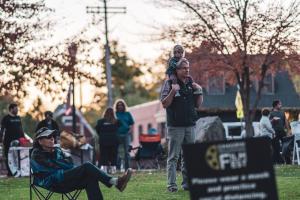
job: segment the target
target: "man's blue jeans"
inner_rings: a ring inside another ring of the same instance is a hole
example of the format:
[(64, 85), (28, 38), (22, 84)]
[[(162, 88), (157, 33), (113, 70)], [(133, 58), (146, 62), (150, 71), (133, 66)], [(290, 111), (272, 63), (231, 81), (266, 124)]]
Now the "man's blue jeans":
[(69, 192), (78, 189), (85, 189), (88, 197), (88, 200), (102, 200), (103, 198), (102, 194), (99, 187), (99, 181), (101, 182), (108, 187), (112, 186), (109, 182), (112, 177), (102, 171), (91, 163), (88, 162), (69, 170), (64, 171), (64, 180), (61, 182), (56, 184), (52, 187), (55, 192), (55, 190)]

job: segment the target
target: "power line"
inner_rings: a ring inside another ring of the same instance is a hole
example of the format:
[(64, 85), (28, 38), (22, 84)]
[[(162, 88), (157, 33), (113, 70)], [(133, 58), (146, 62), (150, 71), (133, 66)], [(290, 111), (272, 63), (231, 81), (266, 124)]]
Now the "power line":
[(86, 12), (89, 14), (99, 14), (104, 13), (105, 31), (105, 37), (106, 41), (105, 48), (105, 56), (106, 76), (107, 81), (108, 97), (108, 106), (110, 106), (110, 108), (113, 104), (112, 89), (112, 80), (110, 58), (110, 52), (109, 39), (108, 34), (109, 36), (108, 25), (108, 14), (125, 14), (126, 12), (126, 7), (108, 7), (107, 5), (107, 1), (105, 0), (103, 0), (104, 5), (103, 7), (97, 6), (87, 6), (86, 8)]

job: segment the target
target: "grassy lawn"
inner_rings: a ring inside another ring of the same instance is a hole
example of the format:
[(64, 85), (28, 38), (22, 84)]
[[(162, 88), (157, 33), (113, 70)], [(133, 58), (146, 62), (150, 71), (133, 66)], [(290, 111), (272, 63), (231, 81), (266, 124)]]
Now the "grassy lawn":
[[(159, 172), (138, 172), (133, 175), (132, 179), (127, 188), (123, 193), (118, 192), (115, 188), (109, 189), (102, 185), (100, 186), (103, 192), (104, 199), (113, 200), (161, 200), (178, 200), (189, 199), (189, 193), (182, 190), (180, 190), (176, 193), (168, 193), (166, 190), (166, 174), (164, 170)], [(276, 175), (279, 197), (280, 195), (280, 200), (300, 200), (300, 190), (298, 190), (300, 183), (300, 167), (296, 166), (275, 166)], [(0, 181), (0, 200), (28, 200), (29, 198), (28, 178), (2, 178)], [(79, 199), (82, 200), (87, 200), (85, 192), (82, 193)], [(180, 185), (181, 180), (181, 176), (178, 176), (178, 185)], [(53, 199), (59, 199), (56, 195)]]

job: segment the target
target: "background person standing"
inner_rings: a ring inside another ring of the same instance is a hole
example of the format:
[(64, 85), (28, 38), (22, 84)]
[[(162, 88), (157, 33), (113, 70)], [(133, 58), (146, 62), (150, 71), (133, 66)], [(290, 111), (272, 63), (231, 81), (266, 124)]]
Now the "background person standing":
[(47, 111), (44, 113), (45, 119), (39, 122), (37, 126), (35, 131), (38, 131), (40, 128), (45, 127), (49, 129), (50, 130), (55, 130), (57, 135), (55, 137), (55, 141), (58, 141), (60, 132), (59, 127), (56, 121), (54, 120), (53, 119), (53, 113), (51, 111)]
[(270, 121), (269, 116), (270, 112), (269, 109), (265, 108), (263, 108), (261, 112), (262, 116), (259, 123), (260, 128), (260, 132), (259, 135), (264, 137), (268, 137), (270, 140), (274, 138), (275, 132)]
[(9, 105), (8, 109), (9, 111), (7, 115), (2, 118), (1, 125), (0, 136), (4, 135), (3, 143), (4, 149), (5, 162), (8, 172), (7, 176), (13, 176), (8, 164), (8, 155), (10, 144), (13, 140), (18, 140), (22, 137), (25, 137), (24, 134), (20, 116), (18, 116), (18, 108), (17, 104), (13, 103)]
[[(177, 64), (175, 74), (177, 78), (177, 84), (173, 84), (171, 80), (166, 80), (162, 88), (161, 95), (160, 99), (163, 106), (166, 110), (167, 114), (167, 131), (168, 147), (167, 170), (167, 188), (169, 192), (177, 192), (178, 188), (176, 182), (176, 169), (177, 163), (181, 149), (182, 144), (195, 143), (195, 123), (197, 119), (197, 114), (196, 110), (201, 106), (203, 99), (202, 94), (202, 90), (201, 86), (194, 82), (192, 84), (189, 80), (189, 63), (186, 58), (181, 58)], [(182, 163), (181, 168), (183, 179), (183, 181), (181, 185), (184, 190), (189, 190), (188, 186), (187, 175), (185, 167), (184, 158), (182, 153)], [(179, 91), (180, 95), (175, 95)]]
[[(123, 153), (125, 162), (125, 169), (128, 169), (130, 166), (130, 156), (129, 151), (128, 153), (130, 143), (133, 136), (133, 130), (134, 120), (130, 112), (127, 112), (127, 106), (124, 100), (122, 99), (118, 99), (115, 103), (115, 107), (117, 119), (120, 121), (120, 127), (118, 128), (119, 148), (118, 155), (120, 155), (122, 149)], [(118, 159), (118, 163), (117, 167), (119, 170), (121, 166), (120, 159)]]
[(105, 171), (112, 173), (116, 172), (117, 159), (118, 143), (118, 139), (117, 132), (120, 125), (120, 121), (116, 119), (115, 114), (113, 108), (107, 108), (104, 113), (103, 118), (98, 120), (95, 128), (99, 138), (100, 154), (99, 167)]
[[(286, 120), (285, 113), (281, 110), (282, 106), (282, 104), (280, 100), (274, 100), (272, 104), (273, 108), (273, 109), (270, 113), (270, 117), (269, 117), (271, 121), (273, 129), (275, 130), (275, 136), (272, 142), (273, 144), (274, 155), (273, 160), (276, 163), (282, 163), (284, 162), (281, 155), (280, 155), (282, 139), (284, 137), (287, 135), (285, 129), (288, 130), (288, 124)], [(286, 156), (286, 158), (285, 158), (287, 163), (290, 163), (290, 159)]]

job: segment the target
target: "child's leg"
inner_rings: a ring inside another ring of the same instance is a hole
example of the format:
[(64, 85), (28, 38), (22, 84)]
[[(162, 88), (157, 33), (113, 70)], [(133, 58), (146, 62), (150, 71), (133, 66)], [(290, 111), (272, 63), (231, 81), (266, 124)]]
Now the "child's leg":
[(172, 82), (172, 84), (177, 84), (177, 78), (175, 74), (170, 74), (169, 78)]
[[(175, 74), (170, 74), (169, 79), (171, 80), (172, 84), (177, 84), (178, 82), (177, 83), (177, 78)], [(175, 97), (181, 96), (180, 95), (179, 91), (178, 90), (175, 95)]]
[(191, 75), (189, 75), (188, 80), (188, 82), (193, 83), (194, 81)]

